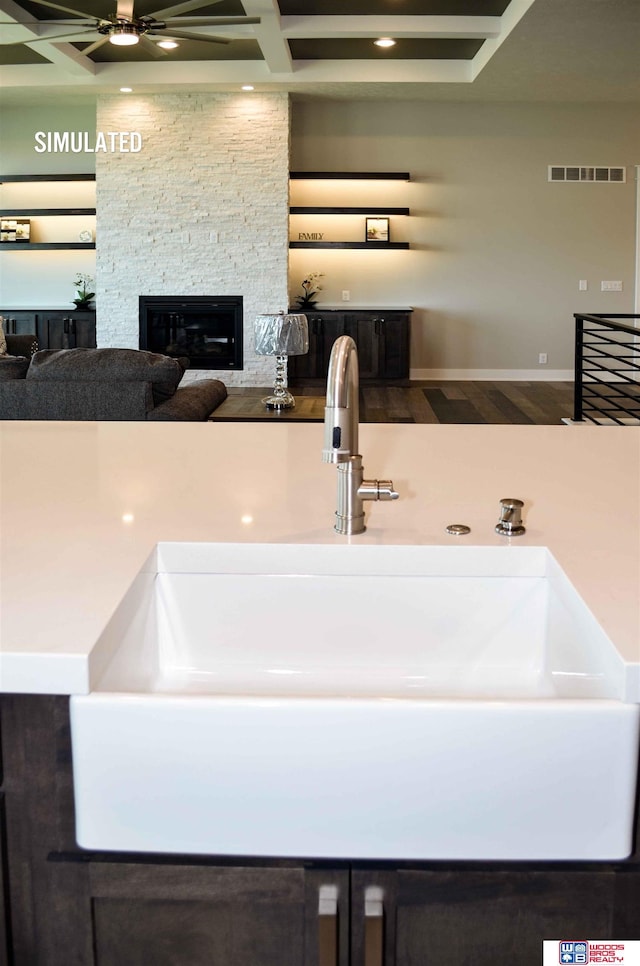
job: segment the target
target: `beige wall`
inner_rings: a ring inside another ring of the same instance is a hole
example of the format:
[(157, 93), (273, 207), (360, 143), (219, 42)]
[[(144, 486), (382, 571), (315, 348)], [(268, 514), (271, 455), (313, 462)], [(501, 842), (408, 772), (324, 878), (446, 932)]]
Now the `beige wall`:
[[(368, 204), (410, 206), (411, 218), (392, 218), (392, 238), (411, 241), (411, 251), (379, 252), (316, 249), (290, 252), (290, 293), (293, 297), (307, 271), (324, 271), (322, 301), (340, 305), (342, 289), (351, 291), (351, 305), (415, 305), (411, 363), (414, 376), (440, 371), (455, 375), (531, 373), (546, 377), (572, 368), (573, 311), (632, 312), (635, 268), (635, 189), (633, 165), (640, 163), (640, 128), (637, 107), (620, 105), (479, 104), (412, 102), (314, 101), (292, 103), (292, 168), (319, 170), (409, 170), (411, 183), (353, 185), (293, 183), (293, 204)], [(95, 156), (34, 154), (35, 130), (89, 129), (96, 125), (92, 107), (81, 101), (57, 112), (36, 108), (3, 111), (2, 172), (92, 170)], [(41, 253), (25, 256), (4, 254), (0, 262), (1, 297), (8, 305), (71, 305), (75, 271), (91, 270), (93, 252)], [(625, 185), (548, 184), (548, 163), (625, 165), (628, 179)], [(363, 237), (364, 217), (349, 220), (296, 216), (291, 231), (322, 230), (337, 237)], [(602, 280), (623, 280), (623, 294), (601, 294)], [(589, 291), (578, 292), (578, 279), (588, 279)], [(548, 353), (548, 366), (538, 366), (538, 353)]]
[[(513, 370), (546, 374), (572, 368), (573, 311), (633, 312), (635, 264), (635, 200), (634, 165), (640, 162), (640, 126), (636, 107), (615, 105), (467, 104), (462, 103), (317, 101), (294, 104), (292, 119), (292, 168), (306, 170), (408, 170), (413, 178), (410, 184), (350, 185), (343, 195), (340, 185), (308, 182), (296, 187), (296, 204), (368, 204), (374, 191), (378, 205), (409, 205), (412, 218), (391, 218), (393, 238), (411, 241), (411, 252), (370, 252), (316, 249), (291, 252), (291, 291), (308, 271), (325, 272), (323, 302), (340, 303), (342, 289), (350, 290), (353, 304), (415, 306), (411, 366), (415, 375), (435, 372)], [(547, 164), (624, 165), (627, 169), (627, 184), (548, 184)], [(322, 217), (298, 217), (294, 230), (347, 231), (348, 225)], [(600, 293), (600, 280), (623, 280), (622, 295)], [(588, 279), (588, 292), (578, 292), (578, 279)], [(548, 366), (538, 366), (538, 353), (548, 353)]]

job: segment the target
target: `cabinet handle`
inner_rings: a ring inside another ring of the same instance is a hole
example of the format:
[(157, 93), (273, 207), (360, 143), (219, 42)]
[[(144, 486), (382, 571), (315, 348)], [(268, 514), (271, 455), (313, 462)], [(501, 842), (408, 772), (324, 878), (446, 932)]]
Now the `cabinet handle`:
[(368, 886), (365, 890), (364, 900), (365, 912), (365, 939), (364, 966), (384, 966), (384, 896), (382, 888), (378, 886)]
[(319, 887), (318, 916), (318, 966), (338, 966), (338, 887), (334, 885), (324, 885)]

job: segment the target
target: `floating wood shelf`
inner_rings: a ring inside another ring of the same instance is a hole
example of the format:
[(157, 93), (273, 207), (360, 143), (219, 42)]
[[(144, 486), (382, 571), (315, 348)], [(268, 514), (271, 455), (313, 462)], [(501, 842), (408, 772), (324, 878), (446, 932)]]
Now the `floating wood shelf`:
[(293, 180), (394, 180), (411, 181), (410, 173), (406, 172), (337, 172), (291, 171), (289, 177)]
[(0, 215), (4, 218), (12, 217), (35, 216), (69, 216), (96, 215), (96, 208), (42, 208), (34, 209), (0, 209)]
[(70, 181), (95, 181), (95, 174), (49, 174), (47, 175), (38, 174), (34, 175), (0, 175), (0, 183), (33, 182), (47, 182)]
[(322, 242), (293, 241), (289, 243), (289, 247), (293, 249), (314, 248), (355, 249), (359, 249), (373, 251), (379, 249), (402, 249), (407, 250), (410, 246), (408, 242)]
[(299, 206), (292, 206), (290, 209), (290, 214), (309, 214), (313, 215), (318, 214), (343, 215), (367, 215), (371, 216), (382, 215), (410, 215), (410, 209), (406, 207), (339, 207), (333, 206), (329, 207)]
[(95, 249), (95, 243), (73, 243), (69, 242), (43, 243), (19, 242), (2, 242), (0, 245), (0, 252), (9, 250), (14, 251), (28, 252), (39, 250), (83, 250)]

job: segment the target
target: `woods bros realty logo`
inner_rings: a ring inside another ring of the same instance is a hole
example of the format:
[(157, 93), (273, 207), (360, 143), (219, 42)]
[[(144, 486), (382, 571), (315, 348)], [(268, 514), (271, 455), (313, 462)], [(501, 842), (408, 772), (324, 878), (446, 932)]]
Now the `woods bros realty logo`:
[(543, 966), (549, 966), (559, 964), (566, 966), (576, 966), (576, 964), (624, 964), (624, 966), (638, 966), (640, 962), (640, 941), (625, 942), (585, 940), (560, 941), (556, 940), (545, 940), (543, 944), (544, 959)]
[(142, 148), (142, 135), (138, 132), (97, 132), (93, 138), (88, 131), (40, 131), (35, 133), (35, 141), (34, 150), (38, 153), (138, 153)]

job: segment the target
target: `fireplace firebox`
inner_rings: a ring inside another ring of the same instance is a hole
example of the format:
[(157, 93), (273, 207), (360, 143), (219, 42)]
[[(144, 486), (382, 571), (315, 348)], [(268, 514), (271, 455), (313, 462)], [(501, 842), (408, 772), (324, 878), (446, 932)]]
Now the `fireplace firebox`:
[(140, 348), (175, 357), (188, 357), (192, 368), (241, 370), (243, 366), (243, 296), (206, 297), (202, 296), (162, 296), (158, 297), (140, 296), (139, 301), (139, 332)]

